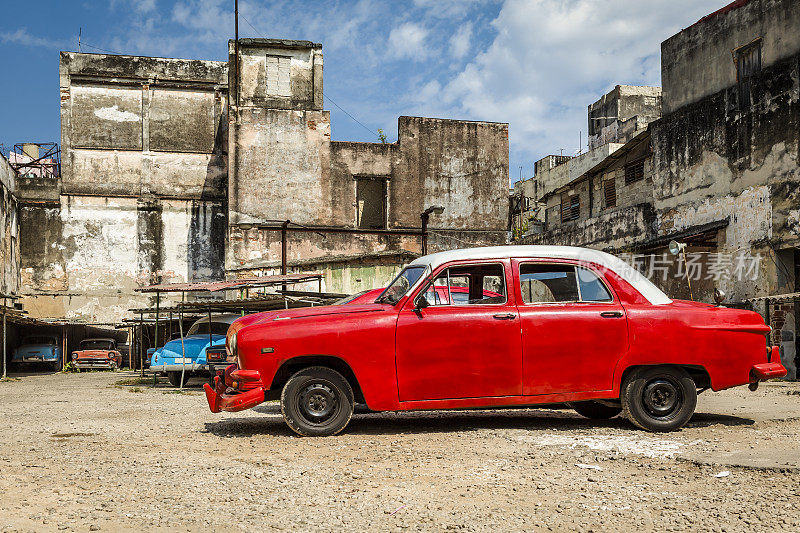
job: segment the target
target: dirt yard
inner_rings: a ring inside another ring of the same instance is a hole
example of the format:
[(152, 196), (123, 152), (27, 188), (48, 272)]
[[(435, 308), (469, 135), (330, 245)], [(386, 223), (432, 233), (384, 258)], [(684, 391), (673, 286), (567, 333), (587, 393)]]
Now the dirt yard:
[(265, 404), (254, 411), (216, 415), (209, 412), (199, 385), (182, 394), (164, 384), (137, 383), (132, 373), (98, 373), (30, 375), (0, 384), (0, 470), (0, 531), (392, 530), (617, 531), (640, 530), (799, 531), (800, 522), (800, 383), (770, 383), (751, 394), (746, 388), (701, 395), (696, 416), (684, 431), (659, 436), (636, 430), (623, 419), (594, 423), (566, 410), (525, 409), (494, 411), (355, 415), (348, 429), (338, 437), (314, 439), (296, 437), (283, 425), (277, 404)]

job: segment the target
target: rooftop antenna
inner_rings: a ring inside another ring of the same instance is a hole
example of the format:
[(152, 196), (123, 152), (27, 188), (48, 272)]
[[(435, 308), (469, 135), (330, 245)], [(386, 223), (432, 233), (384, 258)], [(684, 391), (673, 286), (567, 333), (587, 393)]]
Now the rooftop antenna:
[(520, 173), (519, 174), (519, 180), (522, 181), (522, 174), (523, 166), (520, 166), (519, 169)]
[(79, 54), (81, 51), (81, 41), (82, 27), (79, 27), (78, 44)]

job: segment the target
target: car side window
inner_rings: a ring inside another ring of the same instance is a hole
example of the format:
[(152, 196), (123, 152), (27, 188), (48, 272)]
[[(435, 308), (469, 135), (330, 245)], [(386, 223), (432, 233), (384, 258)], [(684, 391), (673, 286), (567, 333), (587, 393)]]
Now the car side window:
[(594, 273), (587, 269), (582, 267), (577, 267), (577, 272), (581, 301), (592, 302), (611, 302), (613, 298), (605, 285)]
[(531, 303), (576, 302), (612, 302), (613, 298), (603, 282), (591, 271), (585, 268), (572, 265), (546, 264), (528, 264), (520, 264), (520, 283), (523, 302)]
[(442, 271), (433, 282), (425, 289), (424, 296), (430, 306), (438, 305), (466, 305), (501, 304), (506, 302), (505, 276), (503, 266), (499, 264), (479, 264), (454, 267)]
[(447, 270), (444, 270), (434, 281), (434, 282), (427, 287), (424, 293), (424, 298), (426, 299), (429, 306), (448, 305), (449, 303), (447, 284)]

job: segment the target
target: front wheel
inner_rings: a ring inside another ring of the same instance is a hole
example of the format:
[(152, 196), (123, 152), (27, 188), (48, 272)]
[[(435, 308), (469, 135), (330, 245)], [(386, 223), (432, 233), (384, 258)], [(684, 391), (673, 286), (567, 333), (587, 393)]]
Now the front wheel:
[(677, 430), (685, 425), (693, 415), (697, 400), (696, 384), (686, 371), (680, 368), (667, 366), (643, 367), (633, 371), (622, 384), (621, 401), (624, 414), (634, 425), (651, 432), (665, 432)]
[(281, 410), (285, 422), (292, 430), (302, 436), (332, 436), (343, 430), (350, 421), (354, 407), (354, 397), (352, 388), (346, 379), (335, 370), (325, 367), (309, 367), (294, 374), (284, 386), (281, 395)]
[(570, 402), (567, 405), (583, 416), (590, 419), (599, 420), (609, 419), (615, 417), (622, 411), (621, 407), (610, 406), (596, 401), (583, 401), (579, 402)]

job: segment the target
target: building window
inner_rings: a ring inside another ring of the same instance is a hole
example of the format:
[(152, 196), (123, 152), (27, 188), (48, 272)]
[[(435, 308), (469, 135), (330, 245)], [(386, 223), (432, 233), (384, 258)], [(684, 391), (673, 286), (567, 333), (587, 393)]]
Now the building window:
[(638, 161), (632, 162), (625, 165), (625, 184), (628, 185), (638, 181), (644, 178), (644, 159)]
[(577, 195), (571, 195), (567, 197), (562, 197), (561, 210), (561, 223), (578, 219), (580, 215), (580, 197)]
[(280, 96), (287, 97), (291, 96), (290, 78), (291, 64), (291, 57), (287, 56), (266, 55), (266, 90), (267, 96)]
[(616, 200), (615, 179), (610, 179), (604, 180), (604, 192), (605, 204), (606, 208), (616, 207)]
[(761, 71), (761, 39), (735, 50), (739, 99), (740, 109), (750, 108), (752, 102), (751, 91), (751, 79)]
[(387, 200), (387, 178), (365, 177), (356, 177), (356, 223), (358, 228), (363, 229), (386, 229)]

